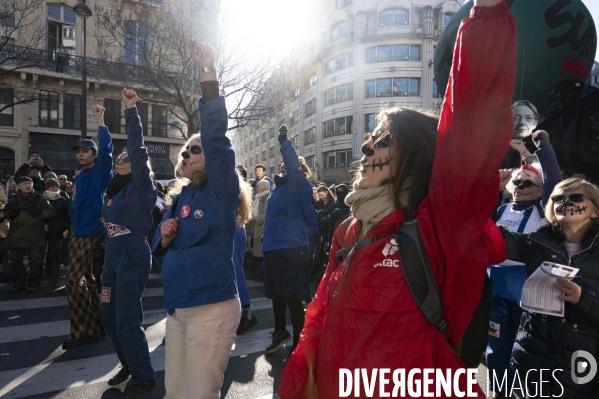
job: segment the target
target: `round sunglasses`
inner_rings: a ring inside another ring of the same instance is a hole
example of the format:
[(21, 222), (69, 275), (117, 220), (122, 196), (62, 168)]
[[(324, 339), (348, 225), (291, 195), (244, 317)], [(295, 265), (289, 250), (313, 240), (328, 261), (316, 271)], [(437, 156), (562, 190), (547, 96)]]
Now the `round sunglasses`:
[(518, 178), (512, 180), (512, 183), (520, 189), (527, 188), (529, 188), (533, 186), (537, 187), (541, 187), (541, 186), (528, 179), (527, 180), (523, 180)]
[(580, 193), (574, 193), (567, 196), (563, 195), (559, 195), (551, 196), (551, 200), (555, 203), (559, 204), (563, 203), (567, 198), (570, 202), (575, 203), (579, 203), (583, 202), (585, 197), (590, 198), (584, 194)]

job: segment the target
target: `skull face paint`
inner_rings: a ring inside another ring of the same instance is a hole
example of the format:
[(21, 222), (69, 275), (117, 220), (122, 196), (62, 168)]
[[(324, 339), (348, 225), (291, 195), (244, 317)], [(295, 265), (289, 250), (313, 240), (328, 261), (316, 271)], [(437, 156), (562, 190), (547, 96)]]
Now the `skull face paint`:
[(581, 189), (575, 189), (570, 191), (565, 192), (552, 196), (554, 213), (556, 218), (561, 226), (570, 225), (574, 226), (591, 222), (591, 219), (597, 217), (597, 208)]
[(362, 147), (363, 156), (360, 161), (360, 175), (358, 179), (358, 184), (360, 188), (367, 188), (379, 186), (385, 181), (389, 180), (391, 172), (391, 163), (394, 159), (391, 155), (391, 150), (395, 144), (390, 134), (381, 121), (375, 129), (373, 133), (369, 135)]

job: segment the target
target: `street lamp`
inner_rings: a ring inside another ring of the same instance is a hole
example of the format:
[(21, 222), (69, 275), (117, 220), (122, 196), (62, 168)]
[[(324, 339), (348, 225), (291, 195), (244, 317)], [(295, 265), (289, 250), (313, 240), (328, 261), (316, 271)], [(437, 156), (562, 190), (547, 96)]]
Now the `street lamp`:
[(83, 18), (83, 54), (82, 77), (82, 91), (80, 111), (81, 137), (86, 139), (87, 135), (87, 76), (86, 53), (86, 19), (93, 14), (92, 10), (84, 1), (76, 4), (73, 8), (73, 10), (79, 17)]

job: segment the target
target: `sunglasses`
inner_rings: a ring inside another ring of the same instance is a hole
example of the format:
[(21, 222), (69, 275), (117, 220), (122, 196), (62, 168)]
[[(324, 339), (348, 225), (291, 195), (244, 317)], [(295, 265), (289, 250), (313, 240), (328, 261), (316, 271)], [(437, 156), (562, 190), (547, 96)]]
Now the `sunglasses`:
[(580, 193), (574, 193), (567, 196), (563, 195), (559, 195), (551, 196), (551, 199), (554, 203), (559, 204), (563, 203), (567, 198), (570, 202), (575, 203), (579, 203), (583, 202), (585, 197), (590, 198), (584, 194)]
[(116, 163), (117, 165), (120, 161), (123, 164), (129, 163), (130, 161), (129, 157), (127, 156), (122, 157), (124, 158), (117, 159)]
[(517, 179), (519, 178), (511, 180), (513, 181), (511, 182), (520, 189), (527, 188), (529, 188), (533, 186), (537, 187), (541, 187), (540, 185), (536, 184), (531, 180), (527, 180)]
[(65, 178), (59, 178), (59, 180), (66, 180), (64, 181), (68, 180)]
[(384, 131), (381, 130), (367, 134), (364, 140), (364, 143), (370, 139), (374, 140), (373, 141), (373, 148), (389, 148), (392, 144), (392, 134), (388, 131)]

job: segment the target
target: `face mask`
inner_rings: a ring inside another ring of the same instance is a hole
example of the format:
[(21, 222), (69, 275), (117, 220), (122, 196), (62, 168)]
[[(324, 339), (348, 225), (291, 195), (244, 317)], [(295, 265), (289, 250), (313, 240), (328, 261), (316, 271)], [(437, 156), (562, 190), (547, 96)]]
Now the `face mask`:
[(55, 198), (59, 196), (60, 196), (60, 192), (55, 192), (47, 190), (45, 192), (45, 196), (48, 198)]

